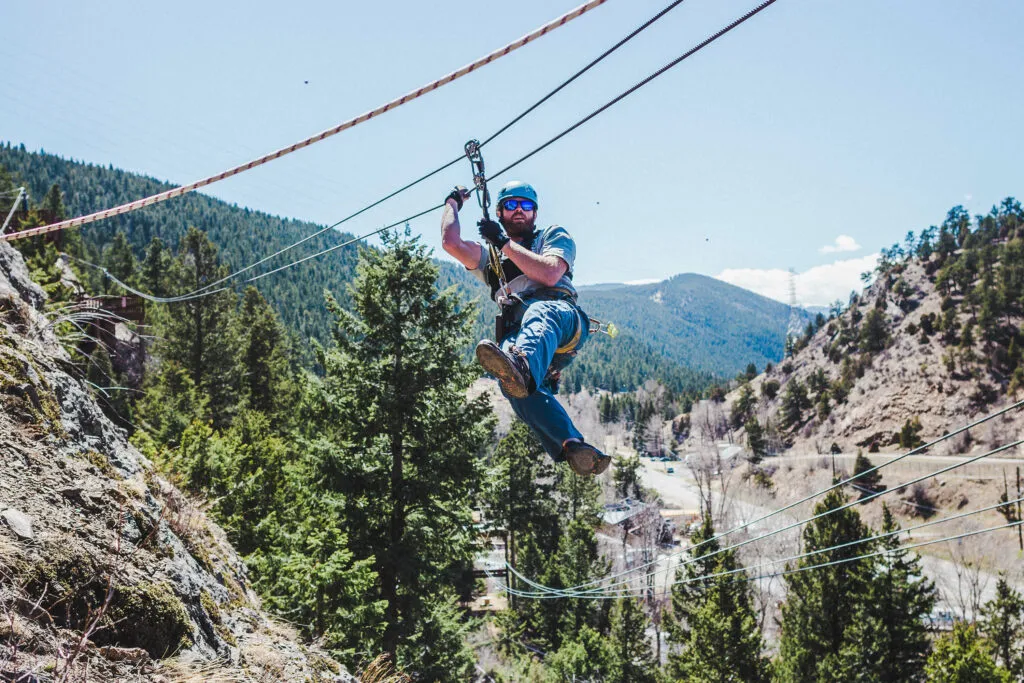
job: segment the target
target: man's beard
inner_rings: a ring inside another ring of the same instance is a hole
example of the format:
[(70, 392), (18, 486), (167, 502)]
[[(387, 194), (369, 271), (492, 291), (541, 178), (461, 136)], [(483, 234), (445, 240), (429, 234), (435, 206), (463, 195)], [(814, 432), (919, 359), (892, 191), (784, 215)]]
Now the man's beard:
[(531, 234), (534, 230), (536, 217), (528, 221), (519, 223), (513, 222), (504, 218), (499, 218), (500, 223), (510, 237), (523, 237)]

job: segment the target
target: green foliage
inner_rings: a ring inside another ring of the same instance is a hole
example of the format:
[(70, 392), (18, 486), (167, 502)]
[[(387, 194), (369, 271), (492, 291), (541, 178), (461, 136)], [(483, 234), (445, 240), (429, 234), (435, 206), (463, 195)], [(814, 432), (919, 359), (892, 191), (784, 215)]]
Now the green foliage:
[[(720, 552), (719, 541), (710, 541), (694, 549), (696, 561), (679, 569), (672, 591), (672, 612), (667, 621), (669, 642), (677, 647), (669, 653), (668, 678), (673, 681), (724, 681), (737, 680), (754, 683), (768, 680), (768, 660), (762, 655), (763, 643), (752, 599), (750, 583), (736, 580), (736, 575), (723, 576), (712, 579), (702, 579), (712, 574), (735, 571), (741, 568), (734, 551)], [(714, 530), (709, 518), (705, 517), (702, 525), (690, 540), (695, 546), (714, 537)]]
[(951, 633), (940, 636), (935, 643), (934, 648), (925, 665), (925, 674), (927, 683), (1010, 683), (1011, 679), (1010, 673), (997, 665), (991, 654), (991, 647), (978, 633), (976, 626), (958, 622)]
[[(753, 363), (757, 366), (780, 360), (783, 354), (783, 341), (791, 313), (788, 306), (714, 279), (694, 274), (683, 274), (655, 284), (635, 286), (606, 286), (581, 288), (580, 302), (584, 309), (598, 319), (614, 321), (623, 333), (616, 341), (594, 340), (593, 347), (618, 345), (627, 337), (635, 339), (646, 347), (648, 353), (658, 357), (665, 357), (682, 366), (731, 377)], [(708, 330), (728, 330), (728, 335), (717, 338), (706, 334)], [(810, 315), (798, 309), (802, 325), (810, 320)], [(577, 362), (593, 350), (589, 347)]]
[[(154, 351), (161, 359), (158, 374), (149, 380), (156, 392), (147, 396), (140, 411), (144, 419), (160, 428), (180, 421), (180, 406), (174, 406), (188, 391), (182, 384), (185, 377), (198, 396), (189, 401), (190, 418), (209, 419), (218, 430), (227, 427), (237, 406), (238, 397), (234, 355), (238, 344), (233, 327), (236, 299), (231, 291), (223, 291), (212, 295), (170, 305), (159, 327), (160, 339)], [(179, 246), (179, 254), (172, 267), (172, 280), (192, 288), (199, 288), (222, 276), (227, 270), (219, 262), (216, 248), (206, 235), (191, 228)], [(174, 434), (167, 434), (169, 443), (175, 443)]]
[(657, 665), (646, 633), (647, 618), (638, 599), (628, 597), (617, 600), (612, 612), (611, 621), (610, 646), (613, 652), (611, 670), (605, 680), (609, 683), (657, 683)]
[(783, 395), (779, 413), (780, 424), (785, 428), (792, 428), (802, 423), (803, 419), (803, 411), (811, 407), (806, 388), (798, 379), (794, 378), (787, 385)]
[(889, 339), (888, 325), (884, 311), (878, 308), (872, 308), (864, 318), (864, 322), (860, 329), (860, 350), (869, 353), (879, 352), (885, 348)]
[(605, 636), (585, 624), (577, 634), (571, 634), (571, 639), (567, 639), (557, 651), (549, 654), (545, 661), (547, 671), (545, 681), (549, 683), (562, 683), (566, 681), (603, 680), (612, 673), (615, 654), (612, 649), (612, 645)]
[[(774, 663), (776, 680), (783, 683), (842, 680), (840, 653), (847, 641), (846, 634), (870, 585), (869, 564), (854, 559), (871, 552), (871, 543), (862, 543), (808, 556), (800, 560), (796, 567), (806, 567), (838, 560), (855, 560), (813, 570), (789, 574), (785, 578), (788, 588), (787, 599), (783, 606), (779, 655)], [(838, 509), (845, 505), (846, 499), (839, 490), (832, 490), (813, 509), (815, 516), (830, 510), (839, 510), (808, 523), (803, 532), (804, 551), (811, 552), (866, 538), (868, 531), (853, 508)]]
[(882, 476), (880, 472), (874, 469), (874, 466), (859, 448), (857, 454), (855, 461), (853, 475), (853, 482), (858, 490), (860, 488), (860, 499), (877, 492), (884, 490), (885, 486), (880, 484)]
[(780, 387), (780, 383), (776, 380), (766, 380), (761, 387), (761, 393), (769, 400), (773, 400), (776, 396)]
[(462, 307), (454, 290), (439, 292), (434, 285), (437, 273), (423, 246), (407, 234), (386, 233), (383, 251), (364, 250), (351, 294), (356, 313), (347, 313), (330, 297), (327, 304), (336, 317), (335, 347), (318, 353), (325, 377), (309, 380), (300, 429), (325, 491), (340, 499), (342, 529), (357, 560), (371, 560), (379, 581), (367, 597), (385, 604), (380, 650), (397, 655), (400, 668), (427, 669), (458, 654), (440, 649), (427, 653), (438, 660), (416, 661), (408, 659), (422, 640), (434, 602), (471, 563), (475, 539), (470, 516), (472, 496), (482, 483), (478, 455), (492, 427), (485, 396), (468, 401), (464, 392), (477, 373), (460, 356), (467, 341), (472, 312)]
[(240, 378), (239, 395), (240, 406), (261, 412), (272, 417), (282, 416), (297, 400), (291, 360), (292, 356), (286, 330), (270, 306), (257, 289), (250, 287), (245, 291), (235, 326), (234, 335), (237, 340), (238, 373)]
[(745, 423), (751, 416), (757, 400), (752, 388), (749, 384), (745, 384), (739, 389), (739, 394), (732, 405), (730, 413), (730, 423), (734, 429), (737, 429)]
[[(854, 617), (844, 633), (839, 665), (843, 680), (858, 681), (897, 681), (909, 683), (923, 680), (923, 666), (930, 649), (929, 636), (924, 621), (934, 606), (937, 596), (934, 585), (923, 576), (919, 558), (908, 551), (900, 550), (900, 542), (896, 534), (878, 540), (878, 550), (886, 550), (887, 554), (873, 558), (865, 593), (860, 596)], [(882, 534), (896, 532), (899, 528), (888, 507), (883, 505)]]
[[(137, 271), (138, 265), (131, 246), (124, 233), (119, 231), (115, 234), (112, 242), (103, 249), (103, 264), (112, 275), (122, 281), (133, 286), (138, 283)], [(106, 293), (115, 294), (121, 294), (124, 290), (110, 282)]]
[(613, 472), (613, 479), (615, 486), (615, 493), (619, 498), (632, 497), (638, 500), (644, 500), (645, 496), (644, 490), (640, 480), (640, 471), (642, 467), (639, 456), (625, 457), (620, 456), (615, 461)]
[(899, 434), (899, 443), (901, 448), (910, 449), (916, 449), (924, 443), (919, 434), (923, 428), (918, 417), (916, 416), (912, 419), (907, 419)]
[(747, 443), (750, 454), (747, 460), (753, 464), (759, 464), (767, 454), (767, 442), (765, 437), (764, 430), (756, 418), (751, 416), (744, 425), (744, 429), (747, 437)]
[[(238, 207), (199, 193), (190, 193), (128, 215), (117, 216), (92, 224), (82, 231), (65, 231), (62, 240), (77, 239), (83, 243), (79, 255), (95, 263), (100, 263), (102, 247), (112, 243), (117, 232), (124, 233), (136, 257), (141, 257), (153, 238), (158, 236), (166, 244), (178, 244), (191, 226), (207, 234), (213, 242), (221, 246), (223, 260), (235, 268), (249, 264), (322, 228), (309, 222), (284, 219)], [(25, 183), (32, 197), (44, 197), (43, 206), (48, 208), (57, 202), (51, 200), (52, 186), (56, 183), (66, 215), (81, 215), (170, 189), (174, 186), (153, 179), (107, 167), (71, 161), (49, 154), (28, 152), (22, 147), (0, 145), (0, 163)], [(327, 258), (318, 259), (290, 272), (287, 277), (273, 277), (260, 280), (258, 287), (279, 313), (288, 329), (301, 339), (316, 338), (326, 343), (330, 336), (330, 319), (322, 314), (322, 292), (326, 289), (339, 290), (352, 279), (358, 255), (355, 249), (340, 249)], [(334, 246), (353, 236), (345, 233), (329, 231), (310, 240), (305, 246), (311, 252)], [(159, 295), (185, 293), (187, 285), (169, 281), (167, 290), (150, 292)]]
[(1000, 577), (997, 583), (995, 596), (982, 607), (979, 629), (991, 643), (998, 663), (1018, 679), (1024, 678), (1024, 597), (1009, 584), (1004, 577)]

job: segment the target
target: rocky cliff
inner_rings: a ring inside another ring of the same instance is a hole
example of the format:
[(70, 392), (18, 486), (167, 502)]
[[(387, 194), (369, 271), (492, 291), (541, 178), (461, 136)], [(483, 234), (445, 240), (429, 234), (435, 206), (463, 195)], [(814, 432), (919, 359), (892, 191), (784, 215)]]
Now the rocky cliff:
[(197, 502), (189, 500), (164, 479), (100, 410), (89, 387), (61, 343), (59, 312), (47, 312), (45, 293), (30, 278), (18, 251), (0, 242), (0, 680), (37, 681), (165, 681), (180, 680), (340, 681), (353, 679), (317, 648), (300, 643), (293, 629), (263, 613), (247, 578), (244, 564), (226, 540), (223, 531), (208, 520)]

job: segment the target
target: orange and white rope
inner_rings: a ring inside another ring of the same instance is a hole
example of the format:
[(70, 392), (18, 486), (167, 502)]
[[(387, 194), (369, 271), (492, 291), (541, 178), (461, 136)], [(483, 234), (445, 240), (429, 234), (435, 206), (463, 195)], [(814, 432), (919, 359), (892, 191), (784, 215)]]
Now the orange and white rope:
[(590, 10), (604, 4), (608, 0), (590, 0), (526, 35), (457, 70), (381, 106), (313, 136), (259, 158), (209, 177), (144, 198), (80, 217), (0, 236), (0, 241), (10, 241), (83, 225), (114, 216), (123, 214), (176, 197), (251, 169), (321, 141), (431, 92), (500, 58), (578, 17)]

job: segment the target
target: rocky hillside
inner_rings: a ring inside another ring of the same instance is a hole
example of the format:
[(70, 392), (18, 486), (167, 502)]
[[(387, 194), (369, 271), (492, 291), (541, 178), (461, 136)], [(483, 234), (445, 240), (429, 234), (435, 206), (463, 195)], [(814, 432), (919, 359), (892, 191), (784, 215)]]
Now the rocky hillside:
[[(731, 429), (733, 438), (746, 445), (745, 425), (763, 431), (766, 450), (827, 453), (835, 443), (842, 452), (860, 449), (871, 452), (906, 449), (934, 439), (978, 417), (1016, 402), (1024, 381), (1024, 365), (1021, 360), (1022, 297), (1024, 293), (1024, 216), (1019, 203), (1009, 199), (973, 224), (961, 207), (951, 210), (944, 223), (884, 252), (872, 284), (850, 300), (845, 310), (837, 310), (809, 325), (803, 337), (791, 341), (791, 355), (768, 371), (751, 379), (742, 378), (693, 424), (692, 438), (723, 438)], [(968, 452), (976, 447), (1000, 445), (1023, 431), (1024, 411), (1016, 411), (943, 444), (938, 453)]]
[(0, 680), (37, 681), (171, 681), (197, 680), (328, 681), (354, 680), (324, 654), (299, 642), (292, 630), (265, 615), (247, 581), (244, 565), (217, 526), (208, 521), (199, 507), (162, 478), (101, 411), (58, 339), (62, 325), (45, 309), (46, 295), (29, 277), (19, 253), (0, 242), (0, 589)]

